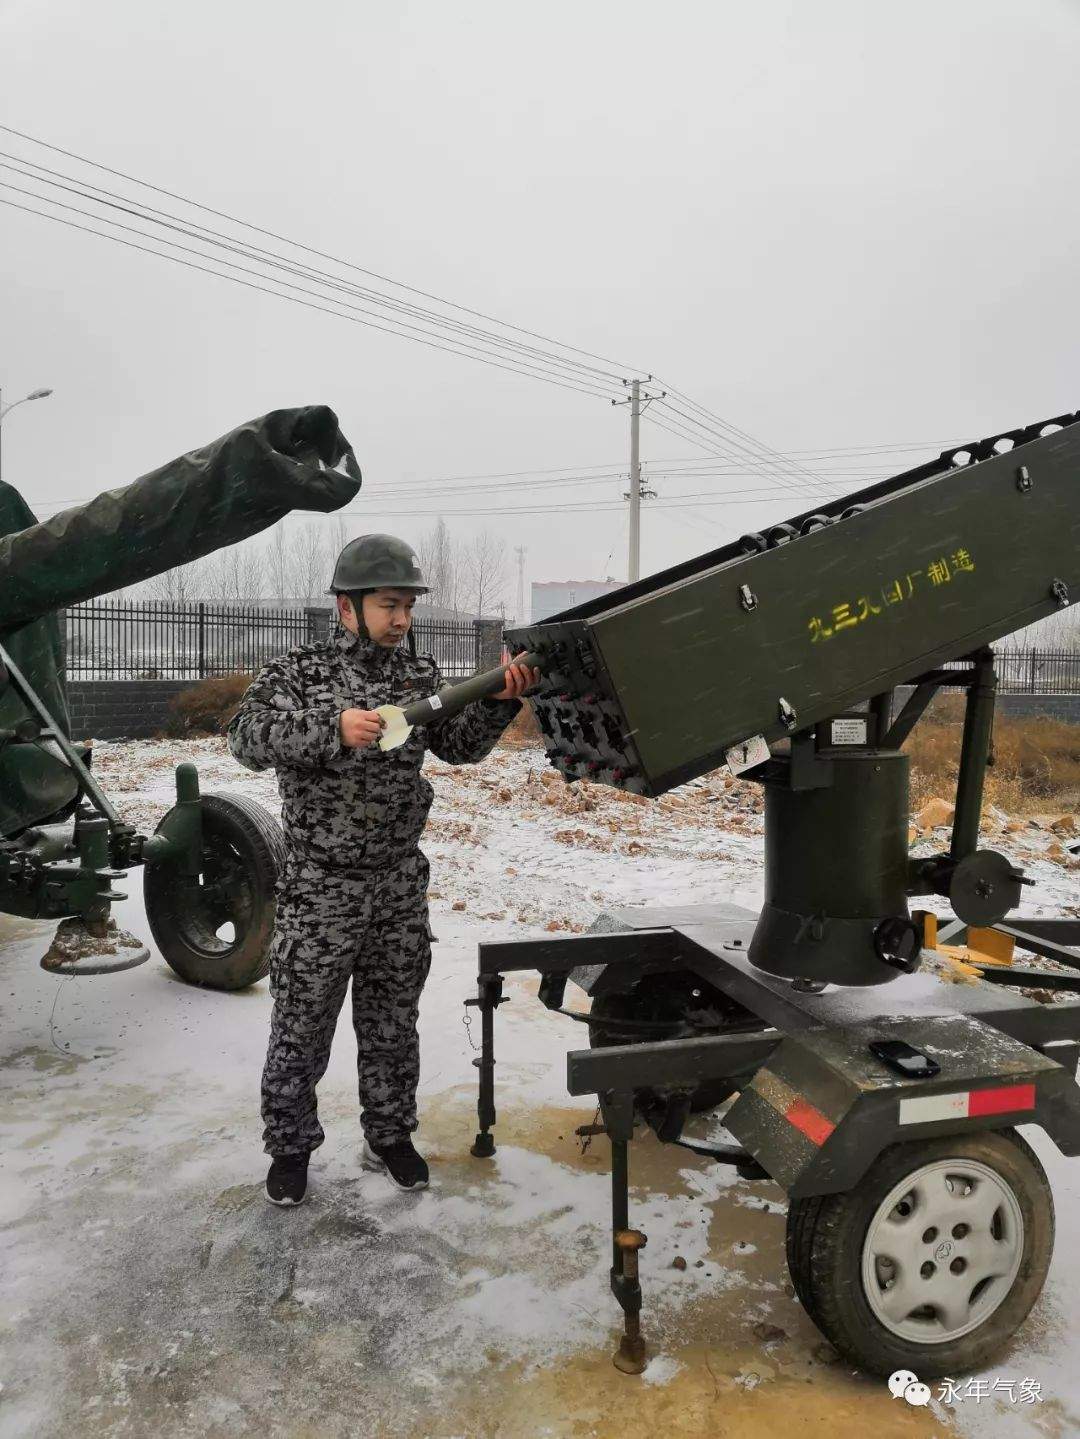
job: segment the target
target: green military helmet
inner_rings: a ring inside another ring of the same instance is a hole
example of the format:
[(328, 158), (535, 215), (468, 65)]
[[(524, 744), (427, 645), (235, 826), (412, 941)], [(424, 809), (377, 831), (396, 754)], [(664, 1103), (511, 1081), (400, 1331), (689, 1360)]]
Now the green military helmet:
[(408, 589), (420, 593), (428, 593), (417, 554), (406, 541), (387, 534), (371, 534), (356, 538), (347, 544), (338, 557), (330, 589), (333, 594), (348, 594), (384, 588)]

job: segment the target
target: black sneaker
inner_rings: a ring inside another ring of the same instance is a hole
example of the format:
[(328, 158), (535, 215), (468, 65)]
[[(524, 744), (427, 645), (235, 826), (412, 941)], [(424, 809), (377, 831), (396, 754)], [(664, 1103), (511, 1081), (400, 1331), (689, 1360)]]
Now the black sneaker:
[(429, 1180), (428, 1164), (416, 1150), (410, 1140), (407, 1138), (385, 1146), (375, 1146), (365, 1139), (361, 1159), (363, 1167), (370, 1170), (383, 1170), (395, 1185), (404, 1190), (419, 1190), (427, 1187)]
[(296, 1206), (304, 1201), (306, 1190), (309, 1153), (274, 1156), (266, 1179), (265, 1196), (269, 1202), (281, 1206)]

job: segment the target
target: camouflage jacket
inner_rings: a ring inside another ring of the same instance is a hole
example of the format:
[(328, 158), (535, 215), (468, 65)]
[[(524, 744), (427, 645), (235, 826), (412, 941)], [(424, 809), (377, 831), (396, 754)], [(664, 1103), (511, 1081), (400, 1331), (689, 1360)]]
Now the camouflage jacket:
[(361, 870), (392, 865), (415, 852), (431, 805), (433, 789), (420, 772), (426, 748), (450, 765), (483, 760), (520, 707), (520, 701), (482, 700), (438, 724), (415, 727), (404, 745), (386, 753), (375, 744), (359, 749), (341, 746), (338, 715), (346, 708), (374, 709), (383, 704), (404, 705), (433, 693), (444, 681), (432, 656), (413, 656), (402, 646), (389, 650), (339, 628), (328, 641), (297, 647), (261, 669), (227, 730), (229, 748), (238, 761), (251, 770), (276, 769), (283, 806), (283, 830), (292, 863), (307, 861), (332, 870)]

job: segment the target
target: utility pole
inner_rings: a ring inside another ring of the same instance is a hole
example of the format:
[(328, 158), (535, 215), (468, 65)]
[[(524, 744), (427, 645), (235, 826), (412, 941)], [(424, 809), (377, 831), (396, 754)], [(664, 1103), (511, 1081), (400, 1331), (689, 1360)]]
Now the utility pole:
[[(641, 482), (640, 443), (640, 418), (651, 401), (666, 397), (666, 390), (659, 395), (642, 394), (640, 379), (622, 382), (630, 386), (630, 473), (628, 542), (628, 580), (631, 584), (640, 578), (640, 506), (642, 497), (655, 497), (654, 492), (643, 490)], [(627, 402), (611, 401), (613, 405)], [(653, 378), (649, 375), (646, 383)]]
[(640, 503), (641, 499), (640, 470), (640, 381), (635, 378), (631, 383), (630, 428), (630, 474), (628, 548), (628, 580), (631, 584), (640, 578)]
[(526, 548), (522, 546), (517, 546), (514, 551), (517, 557), (518, 571), (517, 604), (517, 611), (515, 620), (518, 625), (526, 623), (524, 611), (524, 571)]

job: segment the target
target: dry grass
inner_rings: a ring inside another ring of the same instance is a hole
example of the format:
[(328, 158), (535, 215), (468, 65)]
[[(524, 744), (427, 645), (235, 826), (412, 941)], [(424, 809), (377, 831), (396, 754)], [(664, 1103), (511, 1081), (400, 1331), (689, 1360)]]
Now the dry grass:
[(535, 713), (531, 705), (523, 702), (520, 712), (501, 737), (500, 743), (505, 746), (517, 749), (542, 745), (542, 737)]
[[(1080, 726), (1044, 717), (1010, 718), (998, 714), (994, 729), (994, 764), (987, 775), (986, 800), (1011, 814), (1051, 809), (1076, 810), (1080, 799)], [(951, 798), (955, 788), (962, 731), (963, 703), (961, 696), (942, 696), (915, 730), (905, 748), (912, 760), (912, 801), (914, 810), (932, 796)]]
[[(988, 771), (985, 799), (1010, 815), (1050, 810), (1073, 811), (1080, 809), (1080, 725), (1040, 717), (1010, 718), (999, 714), (995, 722), (994, 739), (995, 765)], [(963, 721), (963, 697), (956, 695), (942, 695), (915, 729), (905, 748), (912, 761), (912, 810), (918, 810), (928, 799), (937, 796), (951, 800), (955, 792)], [(516, 749), (542, 744), (539, 730), (532, 707), (526, 706), (504, 735), (501, 744)]]
[(177, 695), (170, 705), (170, 716), (164, 732), (172, 738), (195, 734), (220, 734), (225, 732), (253, 678), (247, 674), (238, 673), (206, 679)]
[[(1013, 815), (1049, 810), (1072, 811), (1080, 810), (1080, 726), (1047, 718), (1010, 718), (999, 715), (995, 723), (994, 740), (995, 762), (987, 776), (986, 801)], [(963, 700), (959, 695), (940, 696), (914, 731), (905, 748), (912, 761), (912, 810), (918, 810), (929, 798), (940, 796), (951, 800), (955, 790), (962, 730)], [(224, 733), (252, 678), (244, 673), (206, 679), (175, 697), (166, 733), (172, 736)], [(526, 704), (502, 737), (500, 745), (513, 749), (541, 747), (541, 734), (532, 707)], [(580, 793), (590, 787), (575, 787)]]

